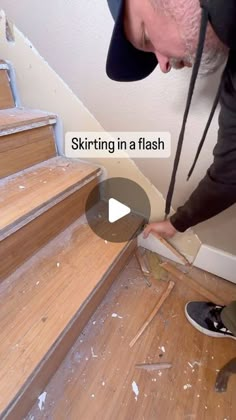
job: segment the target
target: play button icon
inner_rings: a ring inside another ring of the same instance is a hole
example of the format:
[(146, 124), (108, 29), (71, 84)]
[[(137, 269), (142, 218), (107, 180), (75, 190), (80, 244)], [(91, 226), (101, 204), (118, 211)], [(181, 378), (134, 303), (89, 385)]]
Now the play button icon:
[(121, 243), (129, 241), (140, 233), (144, 225), (149, 222), (150, 214), (150, 203), (146, 192), (137, 183), (126, 178), (116, 177), (101, 182), (94, 187), (87, 198), (86, 205), (86, 217), (89, 225), (96, 235), (107, 241)]
[(108, 219), (110, 223), (113, 223), (119, 220), (127, 215), (131, 213), (131, 209), (127, 206), (123, 204), (117, 200), (113, 198), (109, 199), (109, 208), (108, 215), (109, 213)]

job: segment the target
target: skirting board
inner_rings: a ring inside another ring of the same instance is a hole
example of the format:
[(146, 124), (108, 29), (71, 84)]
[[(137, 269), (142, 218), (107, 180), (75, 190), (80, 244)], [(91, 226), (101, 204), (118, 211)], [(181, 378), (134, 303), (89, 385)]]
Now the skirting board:
[(234, 283), (236, 283), (236, 256), (222, 251), (222, 250), (203, 244), (200, 249), (198, 254), (193, 264), (196, 267), (204, 270)]
[(156, 253), (162, 256), (180, 264), (183, 264), (181, 260), (157, 239), (153, 236), (151, 235), (146, 239), (143, 238), (142, 234), (140, 234), (138, 238), (138, 246), (140, 246)]

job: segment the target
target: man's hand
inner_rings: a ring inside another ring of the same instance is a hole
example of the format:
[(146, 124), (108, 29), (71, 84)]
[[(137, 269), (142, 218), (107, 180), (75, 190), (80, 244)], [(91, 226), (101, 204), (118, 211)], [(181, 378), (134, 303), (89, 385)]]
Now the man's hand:
[(147, 225), (143, 232), (143, 236), (144, 238), (148, 238), (149, 234), (153, 232), (155, 235), (155, 233), (160, 236), (164, 238), (170, 238), (174, 236), (177, 232), (177, 231), (171, 223), (170, 220), (165, 220), (167, 221), (152, 223), (148, 225)]

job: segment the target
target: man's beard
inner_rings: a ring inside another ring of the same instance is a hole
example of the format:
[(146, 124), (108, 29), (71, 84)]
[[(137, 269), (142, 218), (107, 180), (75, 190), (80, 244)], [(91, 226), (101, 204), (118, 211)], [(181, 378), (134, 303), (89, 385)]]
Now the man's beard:
[[(198, 74), (203, 77), (214, 73), (222, 66), (227, 58), (228, 53), (227, 49), (223, 50), (219, 51), (211, 50), (203, 52), (201, 63)], [(190, 55), (185, 57), (181, 59), (171, 58), (170, 61), (171, 67), (177, 70), (181, 69), (184, 67), (192, 67), (195, 61), (195, 55)]]

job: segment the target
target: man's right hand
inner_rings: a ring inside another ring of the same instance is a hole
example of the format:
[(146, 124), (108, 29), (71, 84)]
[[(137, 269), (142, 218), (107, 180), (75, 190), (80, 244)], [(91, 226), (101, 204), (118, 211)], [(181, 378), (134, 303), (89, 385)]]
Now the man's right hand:
[(151, 223), (147, 225), (143, 232), (143, 236), (144, 238), (148, 238), (149, 234), (153, 232), (153, 233), (158, 235), (166, 239), (171, 238), (177, 233), (177, 231), (171, 223), (170, 220), (168, 220), (161, 222)]

